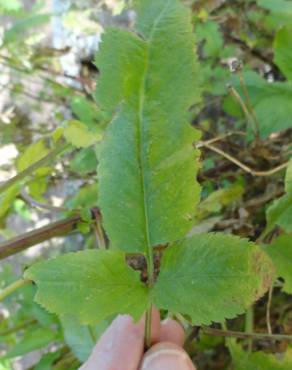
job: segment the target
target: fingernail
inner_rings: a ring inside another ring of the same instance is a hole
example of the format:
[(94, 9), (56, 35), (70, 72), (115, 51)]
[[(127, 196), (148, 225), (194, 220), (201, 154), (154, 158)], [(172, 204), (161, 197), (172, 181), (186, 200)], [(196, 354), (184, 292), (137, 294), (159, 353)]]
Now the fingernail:
[(181, 350), (174, 349), (168, 348), (170, 349), (162, 349), (151, 354), (145, 358), (141, 370), (160, 370), (164, 369), (171, 370), (193, 370), (191, 362), (187, 354)]

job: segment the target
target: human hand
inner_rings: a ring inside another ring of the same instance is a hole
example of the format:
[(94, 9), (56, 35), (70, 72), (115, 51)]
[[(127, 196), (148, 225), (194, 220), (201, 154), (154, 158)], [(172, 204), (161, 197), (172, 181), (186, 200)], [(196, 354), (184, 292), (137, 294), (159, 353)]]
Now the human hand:
[(144, 355), (144, 335), (145, 319), (143, 319), (137, 324), (134, 323), (131, 317), (123, 315), (117, 317), (103, 335), (97, 344), (88, 360), (79, 370), (196, 370), (187, 354), (182, 348), (184, 340), (184, 332), (180, 324), (173, 320), (166, 320), (160, 323), (160, 317), (157, 311), (153, 309), (152, 322), (152, 346)]

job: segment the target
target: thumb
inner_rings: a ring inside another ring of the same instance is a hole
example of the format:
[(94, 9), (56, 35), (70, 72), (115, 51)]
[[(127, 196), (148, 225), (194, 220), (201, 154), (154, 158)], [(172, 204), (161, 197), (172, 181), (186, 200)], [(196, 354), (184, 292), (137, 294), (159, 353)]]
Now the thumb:
[(189, 357), (185, 351), (180, 347), (172, 343), (165, 342), (154, 345), (144, 356), (143, 361), (139, 370), (196, 370)]

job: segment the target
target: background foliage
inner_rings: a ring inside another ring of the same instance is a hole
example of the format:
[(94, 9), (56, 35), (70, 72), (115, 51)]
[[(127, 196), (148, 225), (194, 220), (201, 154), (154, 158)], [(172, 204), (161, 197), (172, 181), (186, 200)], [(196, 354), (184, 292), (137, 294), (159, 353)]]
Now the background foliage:
[[(8, 257), (7, 250), (11, 251), (11, 238), (49, 224), (44, 234), (35, 236), (33, 248), (22, 247), (23, 252), (2, 261), (0, 267), (0, 287), (3, 288), (17, 280), (32, 261), (82, 249), (93, 249), (107, 242), (101, 229), (99, 213), (97, 209), (99, 188), (96, 170), (99, 151), (97, 144), (112, 116), (96, 104), (95, 87), (98, 71), (93, 60), (103, 26), (114, 25), (129, 27), (133, 20), (133, 13), (127, 10), (125, 1), (104, 1), (72, 2), (60, 16), (41, 2), (23, 6), (21, 1), (0, 1), (2, 36), (0, 50), (0, 110), (0, 164), (1, 189), (0, 200), (1, 238), (0, 257)], [(291, 334), (291, 254), (292, 210), (291, 163), (286, 172), (287, 163), (291, 155), (292, 89), (292, 62), (291, 36), (292, 2), (288, 0), (226, 1), (222, 0), (184, 1), (191, 10), (199, 57), (198, 77), (201, 83), (202, 97), (189, 112), (189, 121), (203, 133), (200, 146), (202, 163), (198, 178), (202, 188), (202, 197), (193, 234), (211, 231), (221, 231), (247, 238), (265, 245), (277, 268), (278, 279), (272, 292), (261, 299), (253, 308), (254, 321), (251, 327), (250, 313), (227, 322), (228, 330), (263, 332), (272, 329), (274, 334)], [(49, 314), (33, 301), (35, 287), (26, 286), (1, 302), (0, 335), (1, 355), (0, 368), (77, 369), (80, 362), (86, 359), (93, 345), (109, 322), (104, 322), (96, 326), (84, 326), (67, 314), (60, 321), (56, 316)], [(236, 343), (202, 330), (199, 334), (189, 327), (193, 340), (187, 342), (188, 349), (200, 369), (269, 369), (290, 369), (290, 338), (274, 341), (261, 337), (253, 340), (254, 355), (242, 351), (251, 344), (246, 338)], [(61, 21), (66, 30), (61, 36), (51, 33)], [(7, 181), (17, 174), (21, 174), (5, 189)], [(139, 261), (134, 261), (135, 267), (143, 269)], [(173, 94), (174, 103), (180, 97)], [(214, 324), (211, 329), (223, 329)], [(128, 271), (122, 273), (126, 280)]]

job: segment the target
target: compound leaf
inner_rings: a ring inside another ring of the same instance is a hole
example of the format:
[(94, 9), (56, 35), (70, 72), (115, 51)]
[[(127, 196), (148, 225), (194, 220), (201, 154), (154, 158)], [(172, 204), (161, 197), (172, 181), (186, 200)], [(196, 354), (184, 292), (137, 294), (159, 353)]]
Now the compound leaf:
[(280, 277), (284, 278), (285, 282), (283, 289), (286, 293), (292, 294), (292, 234), (288, 235), (282, 235), (274, 241), (271, 245), (267, 246), (266, 251), (270, 256), (276, 268), (277, 274)]
[(187, 122), (187, 110), (198, 98), (198, 71), (194, 49), (194, 41), (189, 12), (176, 0), (139, 0), (137, 4), (137, 20), (134, 34), (123, 30), (112, 29), (105, 33), (97, 58), (97, 64), (101, 72), (96, 95), (99, 105), (105, 110), (116, 111), (114, 118), (107, 130), (99, 155), (100, 164), (98, 169), (100, 189), (100, 206), (103, 217), (104, 225), (113, 246), (128, 251), (145, 251), (147, 245), (152, 246), (182, 238), (191, 229), (196, 205), (199, 199), (200, 189), (195, 179), (198, 168), (196, 158), (198, 153), (193, 149), (193, 144), (198, 138), (198, 134)]
[(111, 315), (118, 314), (129, 314), (138, 319), (147, 307), (147, 289), (140, 281), (139, 274), (126, 265), (124, 254), (116, 251), (94, 250), (90, 250), (75, 253), (71, 253), (43, 262), (38, 263), (29, 268), (25, 273), (25, 278), (32, 280), (37, 284), (38, 288), (35, 298), (36, 302), (45, 307), (48, 311), (59, 315), (66, 314), (72, 314), (81, 322), (85, 324), (96, 323), (100, 322)]
[(241, 313), (248, 307), (267, 290), (273, 279), (273, 268), (269, 257), (254, 244), (246, 240), (235, 236), (209, 233), (211, 234), (200, 234), (183, 240), (168, 248), (164, 254), (159, 277), (152, 293), (154, 302), (158, 308), (168, 309), (172, 312), (178, 312), (188, 315), (195, 325), (209, 324), (213, 321), (220, 322), (227, 318), (232, 318)]

